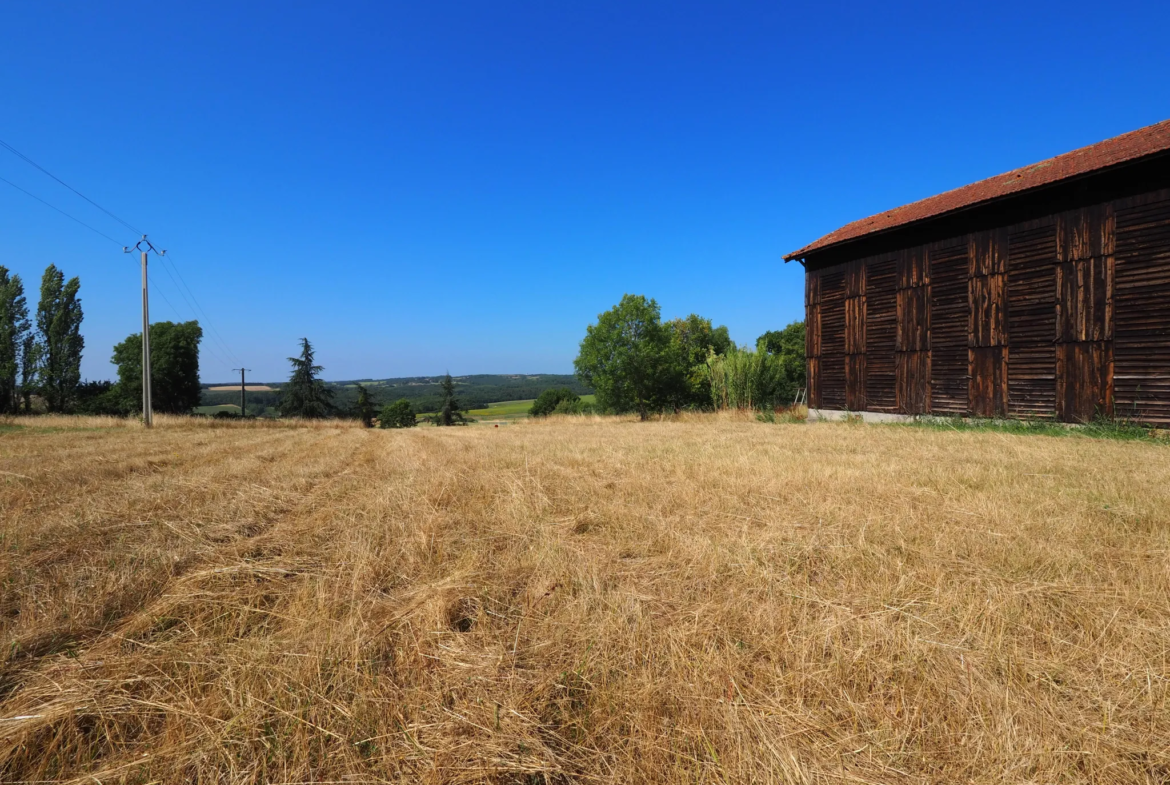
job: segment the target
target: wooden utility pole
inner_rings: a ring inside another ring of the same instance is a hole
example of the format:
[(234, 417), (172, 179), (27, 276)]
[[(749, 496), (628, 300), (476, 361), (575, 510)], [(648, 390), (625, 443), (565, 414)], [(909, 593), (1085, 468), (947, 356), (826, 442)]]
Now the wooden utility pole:
[[(166, 250), (159, 251), (148, 241), (147, 236), (143, 235), (141, 240), (136, 244), (135, 249), (141, 252), (142, 291), (142, 320), (143, 324), (142, 339), (142, 387), (143, 423), (146, 428), (151, 428), (153, 424), (151, 388), (151, 364), (149, 330), (148, 279), (148, 252), (153, 251), (160, 256), (165, 255)], [(130, 247), (123, 247), (124, 254), (130, 252)]]
[(241, 417), (246, 416), (246, 397), (245, 374), (246, 371), (250, 371), (252, 369), (241, 368), (231, 370), (239, 370), (241, 374), (241, 381), (240, 386), (241, 400), (240, 405)]

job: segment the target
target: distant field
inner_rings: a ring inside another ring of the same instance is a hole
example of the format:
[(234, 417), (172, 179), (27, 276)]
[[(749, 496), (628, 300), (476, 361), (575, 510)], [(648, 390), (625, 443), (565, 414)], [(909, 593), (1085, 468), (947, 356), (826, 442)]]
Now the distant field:
[(642, 424), (631, 418), (556, 418), (497, 428), (362, 429), (357, 422), (230, 421), (160, 416), (152, 432), (125, 418), (7, 418), (0, 453), (0, 781), (76, 783), (479, 783), (495, 785), (644, 784), (1162, 783), (1170, 768), (1170, 444), (842, 423), (770, 425), (743, 416), (686, 415)]
[(485, 408), (470, 410), (466, 414), (478, 418), (511, 419), (527, 417), (529, 410), (535, 399), (507, 401), (492, 403)]
[[(259, 392), (268, 391), (272, 391), (277, 388), (266, 385), (246, 385), (244, 390)], [(240, 389), (239, 385), (223, 385), (219, 386), (213, 386), (206, 389), (211, 391), (233, 391), (238, 392)]]
[[(528, 417), (528, 413), (535, 399), (504, 401), (489, 404), (487, 407), (468, 411), (468, 415), (476, 418), (499, 419), (520, 419)], [(580, 395), (582, 402), (594, 403), (596, 398), (594, 394)]]

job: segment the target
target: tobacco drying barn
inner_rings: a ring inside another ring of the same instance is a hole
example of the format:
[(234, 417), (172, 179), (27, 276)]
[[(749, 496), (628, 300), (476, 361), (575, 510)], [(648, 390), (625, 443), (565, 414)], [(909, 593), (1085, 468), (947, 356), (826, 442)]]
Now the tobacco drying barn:
[(786, 257), (805, 265), (809, 407), (816, 410), (1086, 420), (1103, 415), (1154, 424), (1170, 424), (1170, 120), (846, 225)]

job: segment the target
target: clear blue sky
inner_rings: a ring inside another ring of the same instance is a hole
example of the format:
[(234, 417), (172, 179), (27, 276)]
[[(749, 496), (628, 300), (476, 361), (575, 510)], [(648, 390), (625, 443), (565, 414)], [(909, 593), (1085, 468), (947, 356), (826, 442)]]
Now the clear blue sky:
[[(329, 379), (477, 372), (568, 372), (586, 325), (628, 291), (658, 298), (666, 318), (695, 312), (727, 325), (741, 344), (802, 316), (802, 270), (781, 255), (849, 221), (1170, 117), (1170, 12), (1166, 3), (919, 4), (603, 2), (73, 3), (7, 2), (0, 37), (0, 137), (165, 246), (229, 349), (205, 340), (202, 379), (228, 380), (237, 359), (266, 381), (284, 378), (299, 336), (313, 340)], [(86, 377), (112, 378), (111, 345), (139, 328), (138, 266), (116, 246), (0, 182), (0, 263), (20, 273), (33, 291), (50, 261), (82, 279)], [(132, 233), (2, 149), (0, 174), (126, 244)], [(198, 317), (157, 264), (154, 320)]]

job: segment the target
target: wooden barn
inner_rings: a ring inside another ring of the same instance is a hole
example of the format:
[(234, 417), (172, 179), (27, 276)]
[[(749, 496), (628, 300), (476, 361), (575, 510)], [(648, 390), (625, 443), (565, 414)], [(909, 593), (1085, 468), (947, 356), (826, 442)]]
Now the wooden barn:
[(849, 224), (784, 257), (805, 264), (809, 406), (815, 410), (1051, 419), (1075, 422), (1108, 415), (1153, 424), (1170, 424), (1170, 120)]

